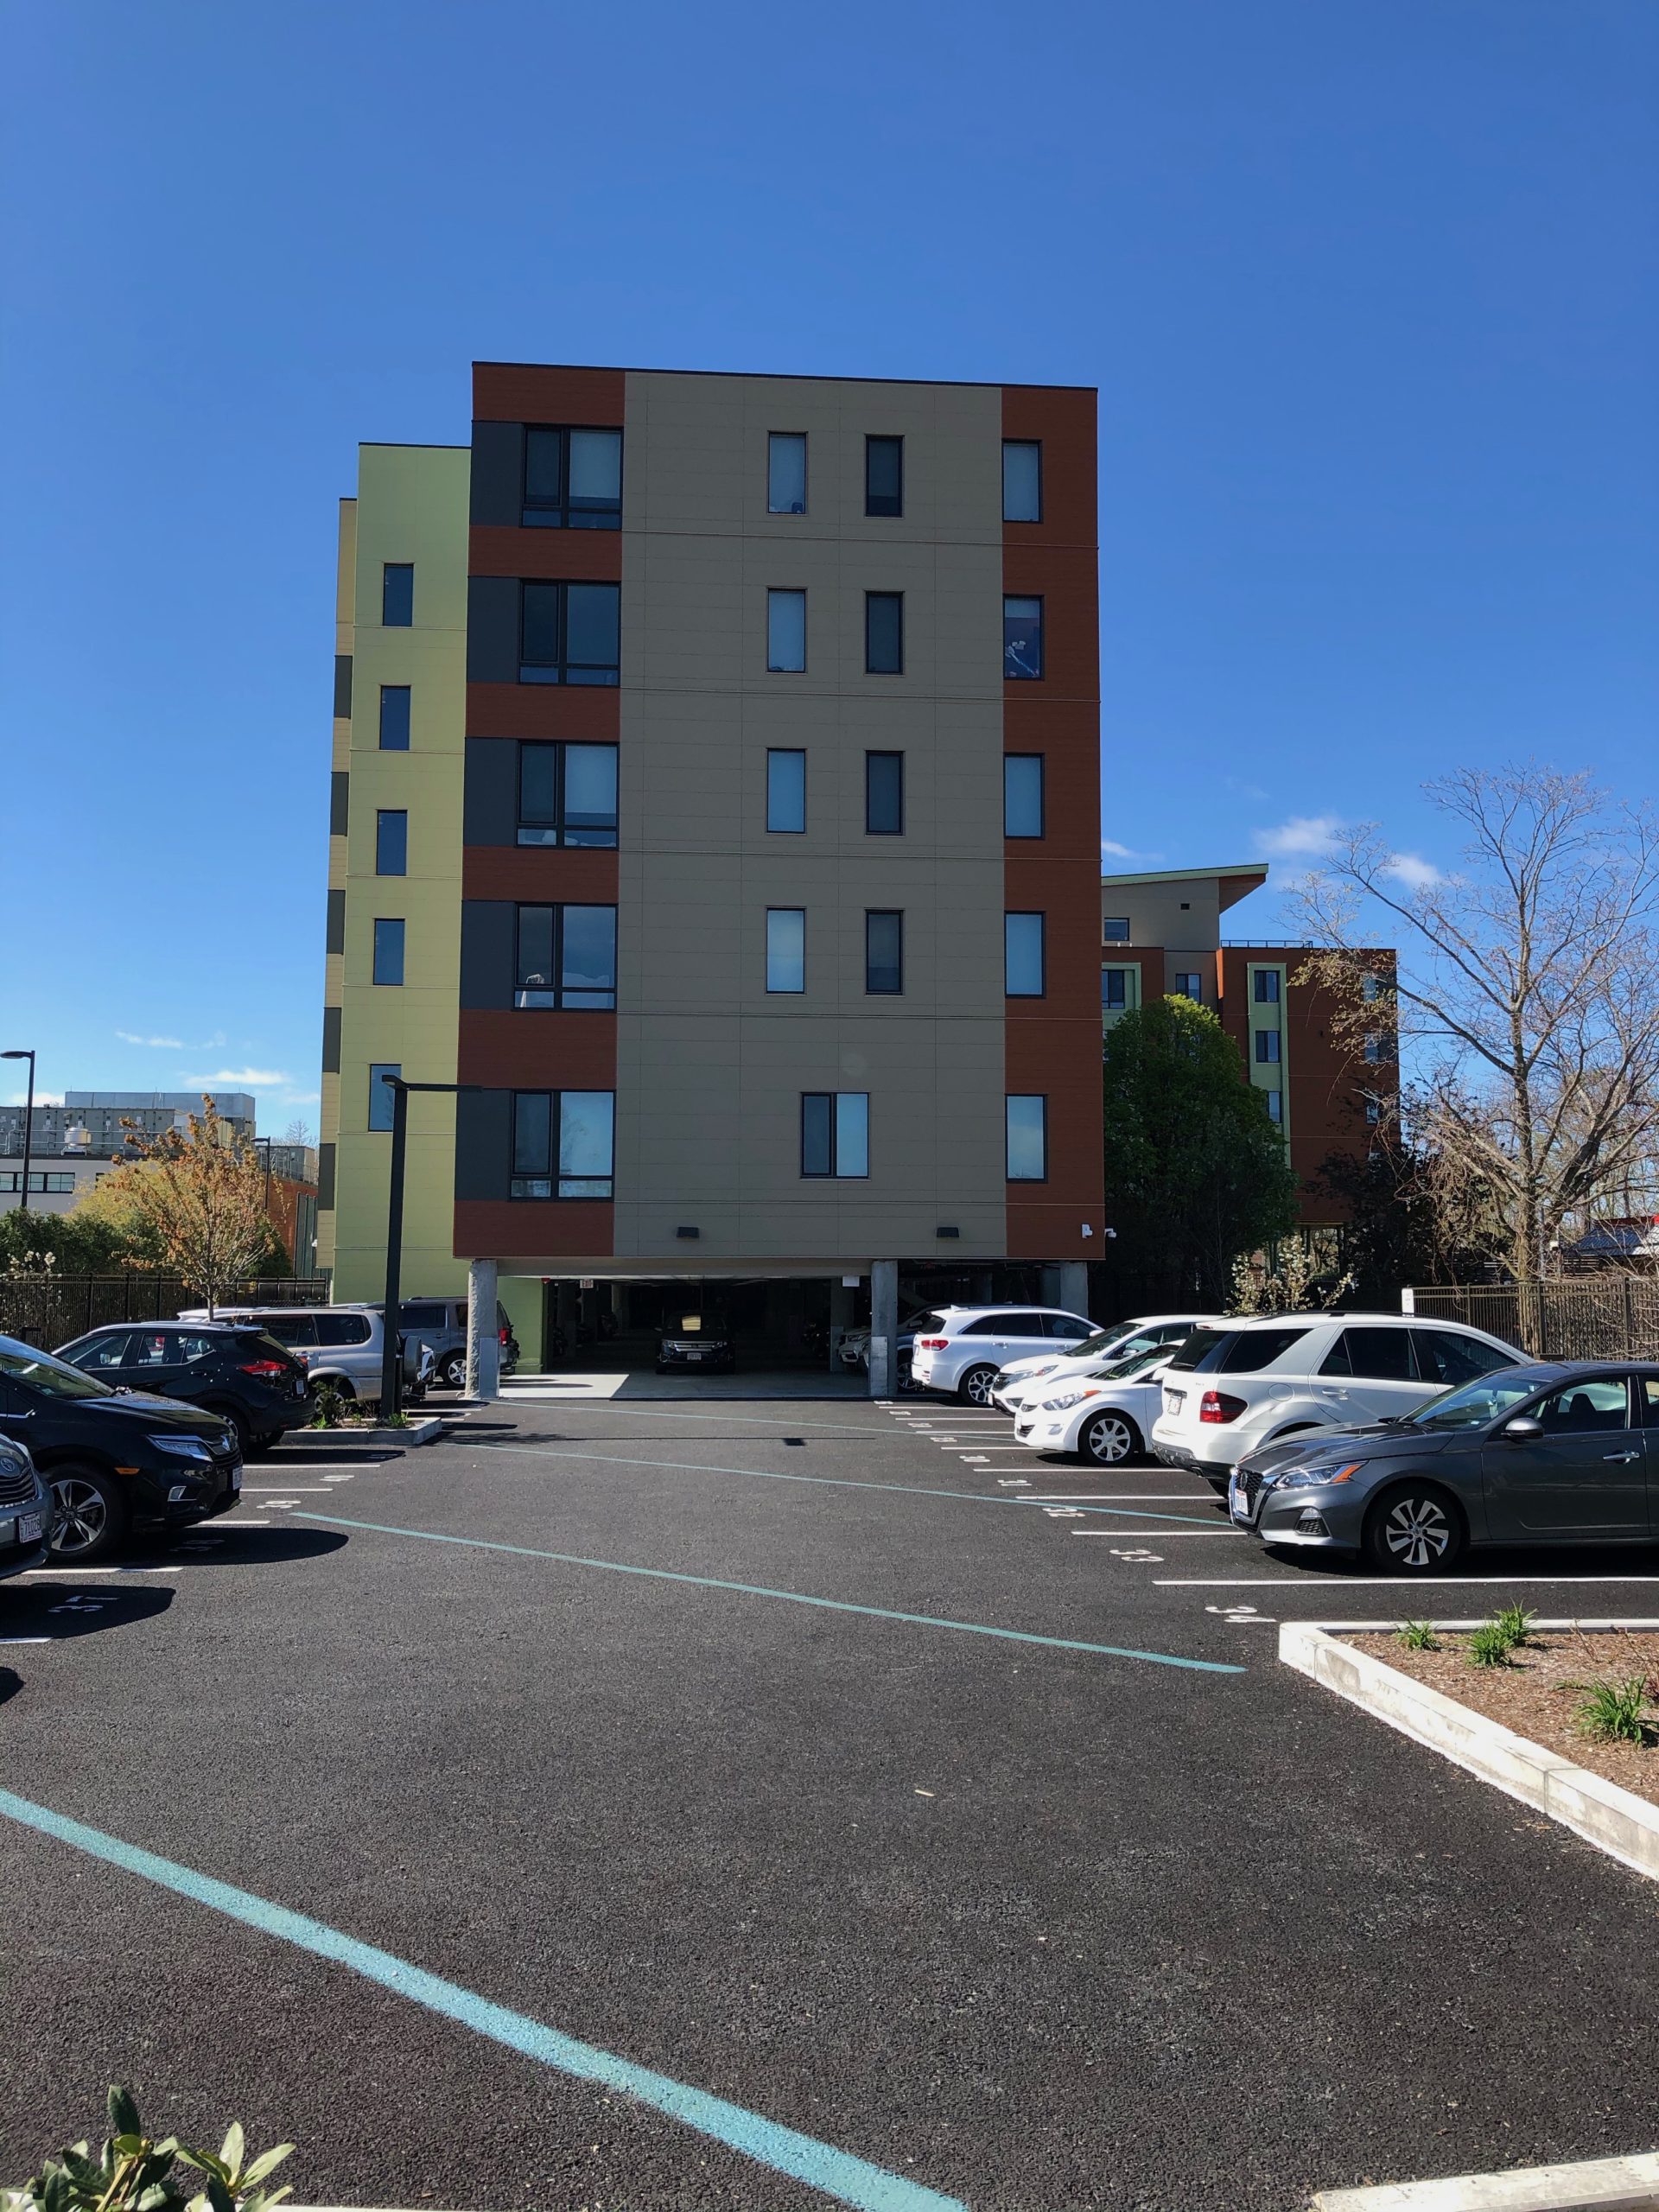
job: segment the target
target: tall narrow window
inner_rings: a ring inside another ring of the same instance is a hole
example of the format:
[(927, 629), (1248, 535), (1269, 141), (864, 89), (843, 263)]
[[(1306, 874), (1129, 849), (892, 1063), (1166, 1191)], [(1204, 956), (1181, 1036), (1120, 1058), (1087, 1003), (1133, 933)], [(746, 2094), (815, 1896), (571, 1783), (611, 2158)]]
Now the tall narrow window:
[(1040, 1181), (1046, 1180), (1046, 1099), (1045, 1095), (1009, 1095), (1006, 1102), (1007, 1133), (1007, 1177), (1008, 1180)]
[(410, 686), (382, 685), (379, 696), (378, 747), (382, 750), (409, 750), (410, 740)]
[(404, 980), (405, 922), (401, 918), (375, 918), (373, 925), (372, 957), (372, 982), (376, 985), (401, 986)]
[(1280, 974), (1275, 969), (1260, 968), (1254, 971), (1254, 999), (1256, 1003), (1278, 1003), (1280, 999)]
[(859, 1093), (802, 1093), (801, 1142), (801, 1173), (804, 1178), (868, 1178), (869, 1171), (869, 1094)]
[(1005, 596), (1004, 602), (1004, 676), (1007, 680), (1040, 680), (1044, 673), (1044, 602), (1040, 597)]
[(517, 973), (514, 1003), (519, 1009), (613, 1010), (616, 1001), (616, 910), (614, 906), (569, 904), (558, 906), (520, 906), (517, 912)]
[(804, 514), (807, 511), (807, 439), (804, 434), (773, 433), (768, 435), (768, 512), (785, 514)]
[(401, 1064), (370, 1064), (366, 1126), (370, 1132), (389, 1133), (393, 1126), (395, 1095), (391, 1086), (381, 1078), (387, 1077), (401, 1077)]
[(903, 990), (903, 914), (901, 911), (866, 910), (866, 995), (900, 995)]
[(1363, 1054), (1367, 1063), (1374, 1065), (1380, 1064), (1383, 1058), (1383, 1041), (1380, 1034), (1373, 1033), (1366, 1035), (1364, 1039)]
[(1128, 975), (1126, 969), (1120, 968), (1109, 968), (1102, 969), (1102, 986), (1101, 1001), (1103, 1011), (1114, 1012), (1127, 1010), (1128, 1006)]
[(519, 679), (524, 683), (614, 686), (620, 682), (620, 586), (614, 583), (527, 582), (523, 584)]
[(1255, 1058), (1258, 1064), (1266, 1065), (1278, 1064), (1281, 1059), (1281, 1039), (1278, 1031), (1259, 1030), (1255, 1033)]
[[(1282, 1123), (1282, 1109), (1283, 1105), (1282, 1092), (1275, 1089), (1262, 1092), (1269, 1119), (1277, 1125)], [(1368, 1115), (1368, 1119), (1375, 1118)]]
[(767, 593), (767, 669), (775, 672), (803, 672), (806, 666), (806, 593), (800, 589), (769, 589)]
[(866, 753), (866, 830), (868, 835), (899, 836), (904, 833), (905, 817), (904, 789), (904, 755), (902, 752), (876, 751)]
[(408, 814), (406, 810), (380, 810), (377, 814), (376, 854), (375, 873), (383, 876), (401, 876), (407, 874), (408, 838)]
[(1005, 836), (1013, 838), (1042, 838), (1045, 835), (1045, 757), (1040, 754), (1007, 754), (1004, 760)]
[(804, 991), (804, 933), (805, 914), (804, 910), (768, 909), (766, 915), (766, 988), (769, 994), (798, 995)]
[(563, 429), (533, 426), (525, 431), (524, 498), (521, 520), (525, 526), (615, 529), (620, 526), (622, 432), (614, 429)]
[(1042, 519), (1041, 480), (1041, 445), (1039, 442), (1004, 441), (1002, 448), (1003, 474), (1003, 521), (1038, 523)]
[(903, 594), (874, 591), (866, 594), (866, 672), (882, 674), (899, 674), (903, 669)]
[(414, 580), (414, 564), (389, 563), (383, 565), (383, 626), (411, 626)]
[(613, 1092), (568, 1090), (562, 1092), (515, 1092), (512, 1100), (511, 1196), (515, 1198), (611, 1198), (613, 1195)]
[(519, 744), (517, 842), (522, 846), (613, 849), (617, 844), (618, 748), (613, 745), (565, 742), (526, 741)]
[(1202, 974), (1195, 971), (1182, 971), (1176, 974), (1173, 979), (1173, 995), (1184, 996), (1196, 1003), (1201, 1004), (1203, 1000)]
[(1045, 963), (1046, 916), (1040, 912), (1008, 912), (1005, 916), (1005, 988), (1007, 995), (1043, 996), (1046, 989)]
[(882, 435), (866, 438), (866, 515), (896, 518), (903, 513), (903, 438)]
[(766, 830), (774, 834), (803, 834), (806, 829), (806, 754), (803, 749), (769, 749), (766, 757)]

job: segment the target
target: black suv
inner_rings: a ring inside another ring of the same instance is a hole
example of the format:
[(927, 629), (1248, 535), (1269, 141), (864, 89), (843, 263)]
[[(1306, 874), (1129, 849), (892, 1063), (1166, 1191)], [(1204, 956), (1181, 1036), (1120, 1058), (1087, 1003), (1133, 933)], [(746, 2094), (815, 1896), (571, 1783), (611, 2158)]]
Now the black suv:
[(25, 1445), (55, 1500), (51, 1553), (59, 1560), (86, 1565), (111, 1553), (137, 1529), (175, 1530), (227, 1510), (238, 1501), (242, 1469), (234, 1432), (219, 1417), (164, 1398), (113, 1386), (16, 1340), (0, 1336), (0, 1432)]
[(107, 1325), (60, 1347), (56, 1357), (109, 1383), (185, 1402), (221, 1416), (235, 1431), (241, 1458), (258, 1457), (275, 1446), (285, 1431), (309, 1421), (306, 1367), (261, 1326), (234, 1323)]

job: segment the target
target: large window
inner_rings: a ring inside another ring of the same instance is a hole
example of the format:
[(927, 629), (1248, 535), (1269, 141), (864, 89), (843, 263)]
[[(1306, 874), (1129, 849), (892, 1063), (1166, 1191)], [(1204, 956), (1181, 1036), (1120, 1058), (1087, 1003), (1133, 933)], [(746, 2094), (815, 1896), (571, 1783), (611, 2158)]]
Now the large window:
[(373, 923), (372, 957), (372, 982), (376, 985), (401, 986), (404, 979), (405, 922), (401, 918), (376, 918)]
[(866, 753), (866, 830), (868, 835), (899, 836), (904, 833), (904, 755), (902, 752), (874, 751)]
[(800, 589), (769, 589), (767, 593), (767, 669), (774, 672), (804, 672), (806, 666), (806, 593)]
[(1128, 969), (1120, 968), (1106, 968), (1102, 970), (1101, 1000), (1103, 1010), (1111, 1012), (1128, 1010), (1132, 1003), (1129, 988), (1130, 977)]
[(1254, 972), (1254, 999), (1256, 1003), (1278, 1003), (1281, 997), (1281, 976), (1277, 969), (1258, 968)]
[(804, 992), (804, 910), (768, 909), (766, 914), (766, 988), (768, 994), (794, 995)]
[(379, 810), (377, 816), (375, 874), (383, 876), (403, 876), (408, 873), (408, 812), (402, 810)]
[(800, 749), (769, 749), (767, 753), (766, 809), (766, 830), (775, 834), (803, 834), (806, 828), (806, 753)]
[(517, 843), (520, 845), (612, 849), (617, 845), (618, 747), (609, 744), (528, 741), (519, 745)]
[(521, 1199), (613, 1198), (614, 1092), (568, 1090), (561, 1092), (515, 1092), (512, 1100), (511, 1196)]
[(768, 512), (785, 514), (804, 514), (807, 511), (807, 439), (804, 434), (773, 433), (768, 435)]
[(401, 1077), (401, 1064), (371, 1064), (368, 1071), (369, 1079), (366, 1127), (370, 1132), (389, 1133), (393, 1126), (395, 1094), (391, 1085), (382, 1079), (386, 1077)]
[(411, 626), (414, 581), (414, 564), (389, 563), (383, 565), (383, 598), (382, 626)]
[(866, 593), (866, 669), (868, 673), (899, 674), (903, 672), (903, 594), (889, 592)]
[(525, 683), (610, 686), (620, 682), (620, 586), (614, 583), (527, 582), (523, 584), (519, 679)]
[(613, 906), (567, 904), (554, 906), (518, 906), (517, 912), (517, 976), (514, 1004), (519, 1009), (613, 1010), (616, 1003), (616, 909)]
[(410, 739), (410, 686), (382, 685), (379, 696), (378, 748), (384, 750), (409, 750)]
[(1005, 989), (1007, 995), (1042, 996), (1046, 990), (1046, 918), (1043, 912), (1010, 912), (1005, 913)]
[(1103, 917), (1102, 928), (1102, 943), (1129, 943), (1131, 937), (1129, 918), (1118, 916), (1115, 917)]
[(866, 438), (866, 515), (896, 518), (903, 513), (903, 438), (882, 435)]
[(1278, 1064), (1281, 1059), (1281, 1039), (1278, 1031), (1259, 1030), (1255, 1033), (1255, 1058), (1258, 1064), (1267, 1065)]
[(1046, 1096), (1040, 1095), (1009, 1095), (1006, 1099), (1007, 1177), (1008, 1180), (1042, 1181), (1046, 1180)]
[(1173, 988), (1174, 995), (1183, 996), (1200, 1005), (1203, 1000), (1203, 983), (1201, 971), (1178, 971), (1174, 976)]
[(903, 912), (888, 910), (866, 910), (866, 991), (868, 995), (899, 995), (903, 992)]
[(804, 1178), (864, 1179), (869, 1174), (869, 1100), (868, 1093), (806, 1093), (802, 1095), (801, 1147), (801, 1173)]
[(1041, 445), (1039, 442), (1004, 441), (1002, 448), (1003, 484), (1003, 518), (1005, 522), (1039, 522), (1042, 518), (1041, 480)]
[(1007, 680), (1040, 680), (1044, 674), (1044, 601), (1039, 596), (1006, 596), (1004, 600), (1004, 676)]
[(614, 429), (530, 427), (525, 433), (523, 524), (528, 526), (613, 529), (620, 528), (622, 432)]
[(1007, 754), (1004, 760), (1005, 836), (1013, 838), (1042, 838), (1045, 835), (1045, 757), (1040, 754)]

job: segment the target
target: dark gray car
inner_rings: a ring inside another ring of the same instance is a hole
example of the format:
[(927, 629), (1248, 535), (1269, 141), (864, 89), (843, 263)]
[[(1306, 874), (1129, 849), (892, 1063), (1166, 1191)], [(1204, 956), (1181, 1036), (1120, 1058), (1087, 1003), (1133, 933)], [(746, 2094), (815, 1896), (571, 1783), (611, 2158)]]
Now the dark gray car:
[(1659, 1541), (1659, 1363), (1536, 1363), (1501, 1370), (1440, 1395), (1412, 1414), (1387, 1424), (1286, 1440), (1245, 1457), (1230, 1479), (1228, 1504), (1232, 1518), (1271, 1547), (1364, 1556), (1383, 1572), (1422, 1576), (1448, 1570), (1470, 1546), (1629, 1543)]

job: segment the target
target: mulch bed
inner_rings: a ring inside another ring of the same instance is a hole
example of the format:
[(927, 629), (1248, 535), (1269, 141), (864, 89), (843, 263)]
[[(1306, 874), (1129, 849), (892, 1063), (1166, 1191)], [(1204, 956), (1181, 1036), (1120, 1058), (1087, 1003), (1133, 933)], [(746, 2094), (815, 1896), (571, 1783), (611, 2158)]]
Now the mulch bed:
[[(1659, 1632), (1568, 1629), (1537, 1631), (1511, 1651), (1509, 1666), (1478, 1667), (1467, 1656), (1468, 1635), (1443, 1631), (1435, 1651), (1409, 1650), (1395, 1635), (1357, 1637), (1351, 1639), (1391, 1666), (1518, 1733), (1651, 1802), (1659, 1803)], [(1622, 1683), (1637, 1675), (1649, 1679), (1650, 1738), (1643, 1745), (1599, 1738), (1586, 1732), (1577, 1715), (1586, 1686), (1601, 1680)]]

